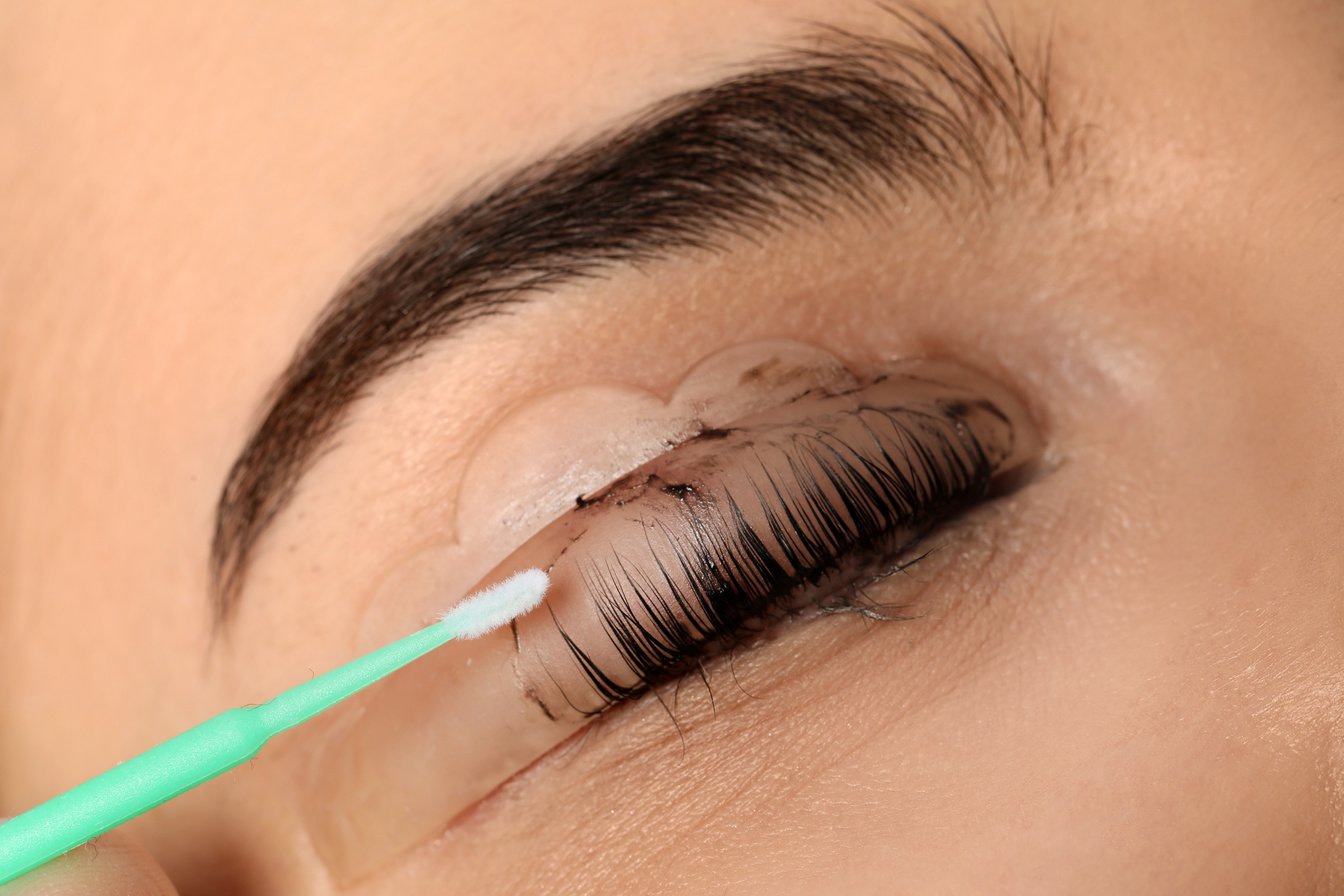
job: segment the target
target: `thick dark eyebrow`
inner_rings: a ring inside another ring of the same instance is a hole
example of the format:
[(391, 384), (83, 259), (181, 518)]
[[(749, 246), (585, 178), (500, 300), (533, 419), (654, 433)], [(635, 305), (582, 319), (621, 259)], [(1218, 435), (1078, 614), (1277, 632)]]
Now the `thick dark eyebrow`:
[(1049, 96), (1049, 38), (1025, 65), (991, 16), (969, 40), (921, 12), (891, 11), (900, 38), (861, 35), (825, 27), (810, 29), (802, 49), (782, 51), (709, 86), (664, 100), (617, 130), (517, 171), (474, 198), (460, 200), (407, 233), (353, 278), (331, 300), (268, 396), (258, 423), (228, 474), (218, 505), (211, 557), (216, 620), (225, 620), (239, 599), (245, 572), (264, 532), (294, 496), (297, 486), (356, 401), (381, 377), (470, 324), (582, 278), (688, 251), (720, 249), (733, 238), (761, 238), (795, 222), (822, 219), (843, 207), (865, 209), (923, 194), (946, 204), (969, 191), (987, 196), (1029, 168), (1053, 181), (1056, 162)]

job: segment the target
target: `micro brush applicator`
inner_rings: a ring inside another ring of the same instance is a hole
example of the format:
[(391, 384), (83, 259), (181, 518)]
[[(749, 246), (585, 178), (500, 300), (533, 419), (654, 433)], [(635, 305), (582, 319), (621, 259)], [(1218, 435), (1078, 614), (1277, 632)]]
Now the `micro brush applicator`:
[(530, 568), (461, 601), (434, 624), (284, 692), (265, 704), (227, 711), (0, 825), (0, 885), (9, 881), (254, 757), (270, 738), (309, 719), (450, 640), (479, 637), (536, 608), (550, 583), (544, 571)]

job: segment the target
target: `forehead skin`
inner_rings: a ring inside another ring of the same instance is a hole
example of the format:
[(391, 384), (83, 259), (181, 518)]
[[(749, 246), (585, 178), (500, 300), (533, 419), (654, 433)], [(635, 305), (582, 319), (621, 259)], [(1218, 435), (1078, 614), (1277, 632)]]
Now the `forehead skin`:
[[(663, 394), (694, 361), (739, 339), (810, 339), (857, 363), (922, 351), (960, 355), (1009, 379), (1044, 420), (1061, 463), (1055, 477), (1008, 512), (990, 551), (1012, 559), (999, 592), (968, 571), (945, 580), (992, 612), (938, 628), (928, 655), (962, 658), (921, 679), (888, 660), (903, 634), (870, 637), (844, 670), (828, 664), (719, 719), (696, 718), (684, 743), (655, 711), (612, 722), (573, 758), (537, 765), (470, 828), (365, 884), (361, 892), (588, 890), (748, 891), (1299, 892), (1344, 888), (1340, 782), (1344, 625), (1340, 620), (1344, 338), (1344, 8), (1316, 2), (995, 3), (997, 16), (1031, 46), (1053, 33), (1052, 86), (1061, 118), (1078, 129), (1077, 185), (1024, 197), (968, 223), (914, 210), (895, 244), (858, 225), (782, 237), (780, 245), (573, 289), (566, 304), (509, 319), (400, 378), (361, 411), (256, 558), (239, 627), (210, 656), (208, 546), (217, 492), (266, 392), (314, 317), (356, 264), (409, 224), (484, 178), (597, 132), (666, 95), (705, 84), (823, 20), (861, 29), (887, 21), (871, 4), (820, 2), (529, 2), (478, 4), (13, 5), (3, 12), (0, 146), (0, 814), (10, 814), (224, 707), (258, 700), (343, 657), (360, 638), (360, 602), (428, 525), (443, 526), (466, 456), (493, 408), (556, 385), (616, 381)], [(325, 892), (293, 809), (295, 777), (232, 776), (134, 826), (185, 892)], [(464, 589), (501, 557), (483, 555), (461, 573)], [(983, 6), (931, 6), (961, 22)]]

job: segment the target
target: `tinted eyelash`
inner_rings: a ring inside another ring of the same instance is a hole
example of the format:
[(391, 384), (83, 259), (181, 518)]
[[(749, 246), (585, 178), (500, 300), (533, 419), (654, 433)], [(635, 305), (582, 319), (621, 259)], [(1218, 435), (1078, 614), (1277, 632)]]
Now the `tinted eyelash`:
[[(666, 681), (697, 671), (704, 658), (730, 649), (782, 617), (821, 598), (889, 572), (933, 523), (987, 496), (996, 465), (963, 418), (967, 407), (957, 402), (939, 402), (921, 407), (861, 408), (848, 412), (860, 423), (861, 438), (850, 442), (820, 429), (794, 435), (784, 447), (782, 470), (773, 473), (763, 460), (746, 494), (683, 485), (682, 518), (675, 527), (664, 520), (646, 521), (652, 568), (613, 551), (604, 563), (589, 563), (583, 571), (584, 584), (595, 601), (603, 629), (629, 670), (609, 673), (562, 629), (563, 640), (602, 702), (593, 715)], [(655, 535), (667, 550), (654, 550)]]

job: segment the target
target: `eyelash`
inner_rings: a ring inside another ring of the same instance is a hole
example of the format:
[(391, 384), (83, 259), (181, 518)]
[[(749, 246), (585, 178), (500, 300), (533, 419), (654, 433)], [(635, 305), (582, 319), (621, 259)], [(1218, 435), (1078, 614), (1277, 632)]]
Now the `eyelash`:
[(909, 566), (911, 550), (935, 523), (988, 496), (996, 469), (985, 447), (963, 420), (965, 404), (938, 401), (931, 409), (862, 407), (850, 412), (860, 421), (865, 444), (856, 445), (821, 429), (795, 434), (783, 449), (785, 477), (771, 472), (762, 460), (758, 476), (748, 476), (754, 505), (765, 525), (753, 524), (738, 496), (726, 489), (711, 497), (712, 486), (680, 486), (682, 522), (690, 537), (677, 534), (664, 520), (644, 523), (665, 541), (673, 563), (665, 563), (650, 546), (656, 570), (644, 569), (613, 551), (607, 564), (589, 563), (582, 574), (605, 632), (634, 678), (630, 684), (605, 671), (562, 627), (560, 635), (601, 702), (591, 716), (682, 676), (703, 672), (704, 659), (735, 648), (782, 619), (810, 607), (826, 610), (852, 609), (884, 619), (870, 607), (858, 606), (862, 585)]

